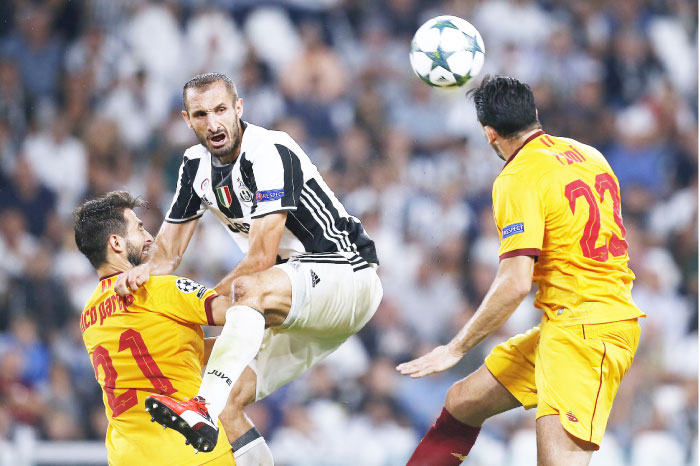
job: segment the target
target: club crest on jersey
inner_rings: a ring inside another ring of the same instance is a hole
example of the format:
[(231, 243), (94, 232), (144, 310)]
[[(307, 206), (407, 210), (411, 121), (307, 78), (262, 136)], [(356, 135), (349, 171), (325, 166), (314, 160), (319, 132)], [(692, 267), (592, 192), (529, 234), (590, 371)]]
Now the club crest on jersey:
[(241, 180), (239, 177), (237, 180), (239, 187), (239, 197), (245, 202), (252, 202), (253, 198), (252, 194), (250, 191)]
[(185, 293), (191, 293), (197, 290), (203, 286), (198, 283), (188, 278), (178, 278), (176, 281), (176, 285), (179, 290)]
[(216, 194), (219, 201), (224, 207), (228, 208), (231, 206), (232, 200), (230, 189), (228, 186), (222, 186), (216, 188)]
[(505, 239), (516, 234), (524, 233), (524, 223), (522, 222), (509, 225), (503, 228), (502, 233), (502, 239)]
[(277, 190), (258, 191), (256, 194), (256, 202), (262, 202), (273, 201), (281, 199), (284, 195), (284, 189), (275, 189)]

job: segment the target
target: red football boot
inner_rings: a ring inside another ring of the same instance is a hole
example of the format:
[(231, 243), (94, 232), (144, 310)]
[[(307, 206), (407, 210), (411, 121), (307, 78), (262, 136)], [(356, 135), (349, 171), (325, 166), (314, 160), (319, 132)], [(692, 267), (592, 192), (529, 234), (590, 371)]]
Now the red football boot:
[(212, 420), (205, 405), (204, 398), (198, 396), (185, 401), (178, 401), (166, 395), (149, 395), (145, 402), (145, 410), (151, 414), (151, 422), (156, 421), (165, 428), (169, 427), (181, 433), (186, 439), (185, 444), (193, 444), (196, 454), (200, 451), (209, 452), (213, 450), (217, 443), (219, 431), (218, 427)]

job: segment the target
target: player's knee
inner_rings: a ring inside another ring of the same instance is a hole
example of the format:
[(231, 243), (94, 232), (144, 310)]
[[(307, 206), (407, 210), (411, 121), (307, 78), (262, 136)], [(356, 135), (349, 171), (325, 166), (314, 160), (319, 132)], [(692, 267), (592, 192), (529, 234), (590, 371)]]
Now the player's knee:
[(232, 288), (235, 303), (247, 305), (259, 309), (264, 309), (262, 301), (263, 295), (264, 294), (259, 280), (252, 276), (245, 275), (237, 278), (233, 281)]
[(446, 396), (445, 403), (445, 407), (451, 412), (459, 407), (465, 403), (461, 396), (462, 392), (459, 382), (455, 382), (448, 390)]
[(474, 422), (479, 420), (479, 407), (483, 400), (479, 400), (472, 391), (467, 389), (465, 379), (455, 383), (448, 389), (446, 397), (445, 406), (450, 413), (459, 420), (464, 422), (469, 421), (475, 426)]

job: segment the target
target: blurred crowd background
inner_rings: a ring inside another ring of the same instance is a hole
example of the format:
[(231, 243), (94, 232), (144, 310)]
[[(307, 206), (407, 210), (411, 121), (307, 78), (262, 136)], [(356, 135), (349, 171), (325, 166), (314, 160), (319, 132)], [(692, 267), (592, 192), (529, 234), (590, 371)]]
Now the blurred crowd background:
[[(171, 200), (183, 151), (197, 141), (181, 119), (181, 85), (196, 73), (216, 71), (232, 75), (244, 100), (244, 120), (289, 132), (304, 148), (350, 213), (360, 217), (378, 246), (385, 297), (374, 319), (325, 363), (247, 411), (270, 444), (278, 466), (402, 465), (440, 411), (448, 386), (479, 366), (492, 346), (539, 323), (541, 315), (528, 297), (505, 326), (446, 374), (414, 380), (397, 375), (394, 366), (449, 340), (474, 312), (496, 273), (499, 242), (491, 211), (491, 183), (503, 165), (484, 140), (465, 90), (435, 91), (412, 74), (408, 60), (409, 41), (420, 23), (437, 14), (454, 14), (474, 23), (486, 43), (485, 73), (510, 74), (532, 85), (543, 127), (549, 134), (575, 138), (603, 151), (620, 180), (636, 302), (647, 314), (635, 363), (621, 385), (601, 451), (593, 456), (592, 465), (696, 465), (698, 452), (698, 4), (690, 0), (562, 1), (551, 0), (435, 1), (415, 0), (175, 1), (111, 0), (4, 0), (0, 4), (0, 465), (79, 464), (80, 448), (39, 462), (36, 452), (64, 441), (103, 443), (106, 425), (100, 389), (82, 342), (77, 317), (98, 278), (74, 245), (70, 211), (85, 198), (124, 187), (146, 199), (152, 207), (140, 215), (155, 234)], [(487, 421), (466, 465), (535, 465), (534, 413), (519, 409)], [(205, 214), (178, 273), (213, 286), (242, 257), (222, 226)]]

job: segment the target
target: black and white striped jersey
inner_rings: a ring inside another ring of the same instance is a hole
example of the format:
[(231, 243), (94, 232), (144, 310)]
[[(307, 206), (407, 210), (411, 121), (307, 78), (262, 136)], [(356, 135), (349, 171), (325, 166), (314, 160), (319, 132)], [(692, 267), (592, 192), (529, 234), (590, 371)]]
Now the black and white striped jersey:
[(212, 163), (212, 156), (201, 143), (186, 150), (180, 167), (178, 184), (172, 205), (165, 218), (165, 222), (180, 223), (199, 219), (207, 208), (225, 225), (244, 254), (248, 251), (248, 234), (252, 220), (274, 212), (289, 211), (277, 255), (283, 260), (304, 253), (338, 252), (343, 251), (357, 253), (368, 262), (378, 263), (375, 246), (357, 218), (349, 215), (319, 174), (317, 169), (297, 143), (286, 133), (267, 129), (241, 121), (244, 130), (239, 157), (234, 163), (220, 166)]

